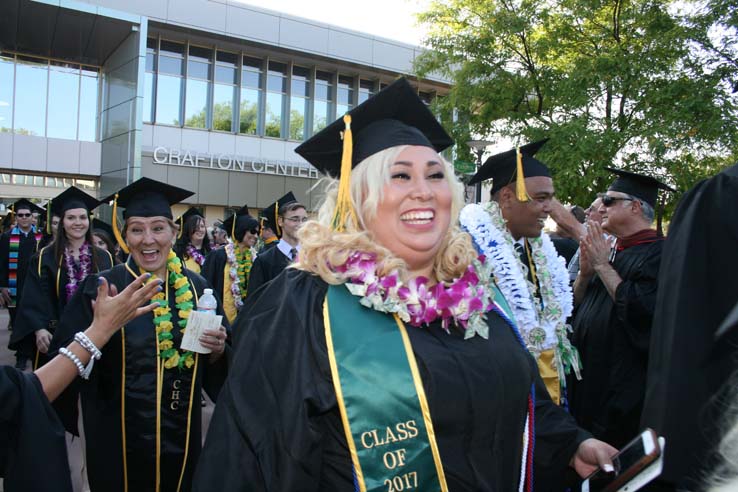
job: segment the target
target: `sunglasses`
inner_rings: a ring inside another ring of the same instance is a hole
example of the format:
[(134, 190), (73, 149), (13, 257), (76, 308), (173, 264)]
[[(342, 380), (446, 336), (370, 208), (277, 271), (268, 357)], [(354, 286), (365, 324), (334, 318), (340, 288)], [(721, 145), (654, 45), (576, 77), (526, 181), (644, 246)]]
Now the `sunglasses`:
[(602, 203), (605, 207), (609, 207), (615, 204), (615, 202), (620, 201), (634, 201), (635, 199), (631, 197), (614, 197), (607, 195), (603, 195), (601, 198)]
[(24, 218), (30, 217), (33, 214), (29, 213), (16, 213), (17, 217)]
[(248, 232), (255, 235), (259, 234), (260, 231), (257, 229), (250, 229), (252, 230), (248, 230)]

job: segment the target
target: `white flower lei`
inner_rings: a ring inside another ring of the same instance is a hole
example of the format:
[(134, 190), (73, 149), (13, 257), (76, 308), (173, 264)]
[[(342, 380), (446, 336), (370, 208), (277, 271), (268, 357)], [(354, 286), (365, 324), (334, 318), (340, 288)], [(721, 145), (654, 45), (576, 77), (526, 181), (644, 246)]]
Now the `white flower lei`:
[(229, 265), (229, 276), (231, 280), (231, 290), (234, 300), (234, 304), (237, 310), (240, 310), (243, 304), (238, 276), (238, 263), (235, 254), (235, 250), (234, 243), (229, 239), (225, 246), (225, 252), (227, 257), (227, 261)]
[(543, 233), (537, 238), (529, 239), (532, 260), (536, 268), (543, 307), (535, 300), (535, 285), (522, 274), (527, 268), (515, 252), (513, 239), (507, 228), (497, 203), (490, 202), (484, 205), (470, 204), (463, 208), (460, 215), (460, 223), (471, 235), (481, 253), (487, 257), (497, 284), (513, 311), (522, 336), (530, 352), (536, 357), (545, 350), (554, 349), (554, 360), (560, 380), (564, 380), (565, 374), (571, 368), (580, 379), (580, 363), (577, 351), (569, 342), (567, 334), (572, 328), (565, 323), (573, 309), (573, 298), (567, 269), (549, 237)]

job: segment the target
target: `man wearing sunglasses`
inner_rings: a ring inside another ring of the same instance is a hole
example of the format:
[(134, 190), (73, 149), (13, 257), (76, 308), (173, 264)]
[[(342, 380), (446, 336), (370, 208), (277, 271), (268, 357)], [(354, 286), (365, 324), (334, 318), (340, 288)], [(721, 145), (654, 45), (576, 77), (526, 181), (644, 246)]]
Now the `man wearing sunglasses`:
[[(43, 236), (33, 225), (33, 213), (41, 213), (42, 209), (26, 199), (21, 199), (12, 204), (12, 211), (16, 219), (16, 225), (0, 236), (0, 305), (7, 306), (10, 314), (10, 325), (14, 324), (16, 311), (22, 300), (23, 284), (31, 257), (37, 249), (37, 245)], [(16, 352), (16, 368), (25, 369), (30, 353), (30, 348), (27, 354), (23, 349)]]
[[(652, 228), (658, 189), (674, 191), (654, 178), (622, 170), (607, 168), (618, 176), (605, 194), (600, 196), (601, 205), (598, 210), (602, 217), (601, 225), (591, 219), (587, 225), (588, 229), (580, 244), (580, 271), (574, 286), (574, 298), (578, 307), (572, 321), (573, 331), (572, 341), (579, 349), (584, 377), (581, 381), (570, 381), (570, 408), (579, 425), (616, 447), (622, 447), (640, 431), (640, 416), (644, 401), (650, 336), (658, 284), (658, 275), (664, 238)], [(604, 231), (617, 238), (613, 248), (604, 238)]]
[[(304, 205), (296, 201), (291, 201), (284, 204), (279, 207), (276, 220), (277, 232), (281, 239), (275, 245), (257, 257), (252, 268), (250, 280), (250, 288), (252, 292), (262, 285), (268, 282), (277, 276), (291, 263), (296, 260), (300, 248), (297, 234), (302, 225), (309, 219)], [(291, 192), (287, 195), (294, 197)]]

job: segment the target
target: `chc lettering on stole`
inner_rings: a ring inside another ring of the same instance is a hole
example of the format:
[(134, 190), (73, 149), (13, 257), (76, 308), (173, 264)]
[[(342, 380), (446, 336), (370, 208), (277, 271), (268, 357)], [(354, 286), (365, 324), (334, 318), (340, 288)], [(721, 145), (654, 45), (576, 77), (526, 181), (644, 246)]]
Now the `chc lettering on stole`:
[(178, 411), (180, 403), (180, 398), (181, 380), (177, 379), (173, 381), (170, 402), (170, 409), (173, 411)]
[(417, 471), (399, 470), (406, 465), (407, 451), (404, 445), (409, 441), (417, 438), (419, 433), (415, 419), (393, 425), (368, 431), (362, 433), (360, 438), (362, 446), (367, 450), (373, 450), (381, 455), (383, 467), (391, 473), (398, 473), (398, 475), (383, 481), (388, 487), (388, 492), (408, 490), (418, 487), (418, 476)]

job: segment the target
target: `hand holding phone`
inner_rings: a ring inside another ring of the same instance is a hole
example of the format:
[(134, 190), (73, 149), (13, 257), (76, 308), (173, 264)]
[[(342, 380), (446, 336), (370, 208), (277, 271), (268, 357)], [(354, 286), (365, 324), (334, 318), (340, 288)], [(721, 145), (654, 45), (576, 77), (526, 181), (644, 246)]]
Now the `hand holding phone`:
[(615, 492), (632, 480), (661, 456), (661, 447), (654, 431), (650, 429), (646, 430), (625, 446), (616, 454), (612, 457), (613, 471), (609, 472), (599, 469), (582, 481), (581, 492)]

